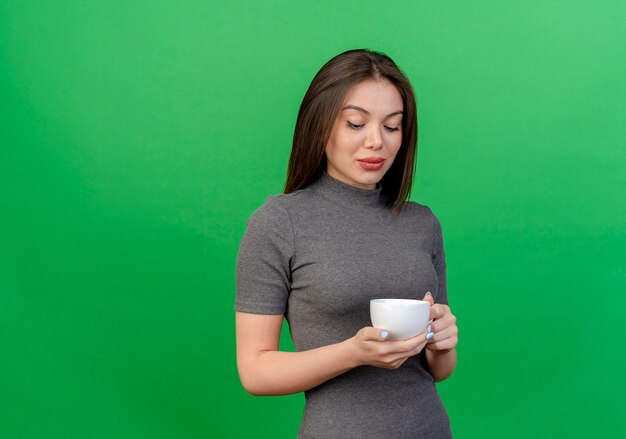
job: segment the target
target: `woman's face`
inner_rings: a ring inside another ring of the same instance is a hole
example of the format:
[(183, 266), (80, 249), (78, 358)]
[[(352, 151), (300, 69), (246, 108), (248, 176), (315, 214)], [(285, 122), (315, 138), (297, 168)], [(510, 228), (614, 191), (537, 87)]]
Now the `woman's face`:
[(345, 98), (333, 126), (325, 151), (327, 162), (326, 172), (331, 176), (347, 184), (364, 189), (373, 189), (391, 166), (402, 143), (402, 117), (403, 105), (402, 98), (396, 87), (387, 80), (368, 79), (353, 86)]

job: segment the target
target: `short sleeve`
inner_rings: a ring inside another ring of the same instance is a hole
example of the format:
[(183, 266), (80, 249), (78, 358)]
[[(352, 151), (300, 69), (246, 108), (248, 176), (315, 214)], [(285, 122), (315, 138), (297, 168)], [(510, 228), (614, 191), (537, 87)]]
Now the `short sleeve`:
[(433, 248), (432, 255), (433, 263), (437, 276), (438, 290), (435, 299), (435, 303), (448, 304), (446, 272), (446, 264), (442, 230), (440, 222), (433, 213)]
[(291, 268), (295, 250), (293, 228), (287, 210), (280, 205), (276, 197), (269, 197), (263, 205), (256, 210), (248, 220), (246, 230), (241, 240), (236, 263), (236, 294), (235, 307), (236, 311), (264, 314), (285, 314), (287, 302), (291, 286)]

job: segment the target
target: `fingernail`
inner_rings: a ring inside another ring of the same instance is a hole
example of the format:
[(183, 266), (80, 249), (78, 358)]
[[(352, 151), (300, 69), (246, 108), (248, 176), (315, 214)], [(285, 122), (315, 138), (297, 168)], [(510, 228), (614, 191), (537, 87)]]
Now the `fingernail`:
[(427, 334), (426, 339), (426, 340), (430, 340), (434, 335), (435, 334), (431, 332)]
[(428, 333), (429, 333), (433, 332), (431, 330), (431, 325), (428, 325), (427, 329)]
[(383, 339), (387, 339), (388, 335), (388, 332), (387, 331), (383, 331), (382, 333), (381, 331), (380, 337)]
[(426, 296), (431, 296), (431, 292), (429, 291), (427, 291), (425, 295)]

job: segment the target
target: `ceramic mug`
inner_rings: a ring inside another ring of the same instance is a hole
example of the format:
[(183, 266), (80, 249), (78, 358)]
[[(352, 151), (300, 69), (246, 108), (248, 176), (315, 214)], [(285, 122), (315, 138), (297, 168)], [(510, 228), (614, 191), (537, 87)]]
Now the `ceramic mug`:
[(390, 339), (397, 340), (404, 340), (415, 336), (425, 331), (430, 317), (430, 303), (422, 300), (402, 299), (374, 299), (370, 301), (370, 314), (373, 327), (386, 330), (390, 335)]

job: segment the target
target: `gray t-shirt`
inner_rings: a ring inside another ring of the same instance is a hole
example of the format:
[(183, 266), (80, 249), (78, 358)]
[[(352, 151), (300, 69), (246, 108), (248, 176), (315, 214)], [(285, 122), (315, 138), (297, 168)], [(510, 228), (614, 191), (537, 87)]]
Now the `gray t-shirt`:
[[(376, 298), (397, 298), (422, 299), (429, 290), (437, 303), (447, 304), (445, 257), (440, 223), (428, 207), (409, 201), (398, 216), (384, 206), (380, 184), (373, 190), (365, 190), (343, 183), (324, 172), (319, 180), (300, 191), (268, 197), (266, 201), (250, 218), (238, 252), (236, 270), (236, 311), (263, 314), (285, 314), (296, 351), (303, 351), (340, 342), (354, 336), (363, 327), (370, 326), (369, 301)], [(306, 402), (298, 438), (386, 438), (451, 438), (449, 418), (437, 392), (423, 352), (410, 358), (399, 369), (387, 369), (370, 366), (358, 367), (305, 392)]]

